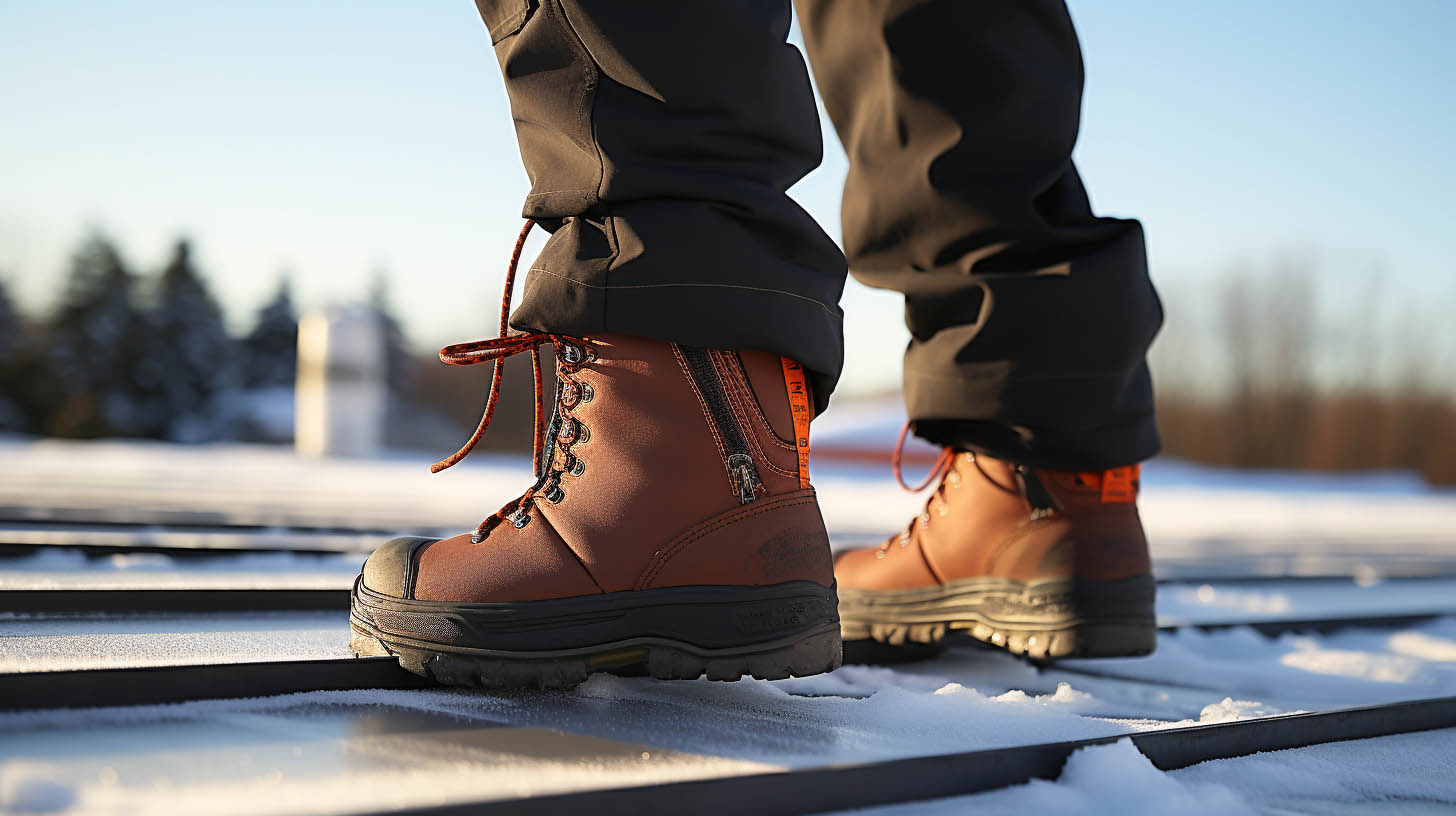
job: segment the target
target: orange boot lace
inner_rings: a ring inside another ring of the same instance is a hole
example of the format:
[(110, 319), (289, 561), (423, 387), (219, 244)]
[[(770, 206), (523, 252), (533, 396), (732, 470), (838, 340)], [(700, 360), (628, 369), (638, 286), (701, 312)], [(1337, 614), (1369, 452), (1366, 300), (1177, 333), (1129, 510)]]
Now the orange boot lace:
[[(524, 528), (530, 520), (530, 510), (539, 497), (555, 504), (565, 496), (560, 480), (564, 473), (582, 474), (585, 465), (570, 449), (574, 443), (585, 439), (589, 431), (570, 411), (573, 407), (592, 398), (591, 386), (571, 376), (594, 357), (589, 339), (544, 332), (512, 333), (507, 325), (517, 267), (527, 238), (536, 221), (528, 218), (518, 237), (507, 270), (500, 313), (498, 337), (447, 346), (438, 353), (442, 363), (463, 367), (491, 361), (493, 366), (490, 387), (480, 421), (469, 439), (456, 453), (430, 466), (433, 474), (457, 464), (468, 456), (485, 434), (496, 410), (506, 357), (529, 351), (534, 374), (533, 469), (537, 482), (523, 494), (480, 523), (472, 533), (472, 543), (480, 543), (501, 521), (510, 520), (515, 528)], [(558, 390), (549, 428), (546, 421), (540, 346), (552, 344), (557, 362)], [(563, 456), (556, 457), (558, 447)]]

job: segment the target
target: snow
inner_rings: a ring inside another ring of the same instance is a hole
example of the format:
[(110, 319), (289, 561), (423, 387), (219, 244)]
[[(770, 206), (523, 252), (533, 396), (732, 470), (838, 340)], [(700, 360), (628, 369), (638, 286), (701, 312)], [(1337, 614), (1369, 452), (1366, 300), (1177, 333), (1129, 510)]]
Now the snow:
[(1160, 623), (1167, 624), (1337, 618), (1353, 616), (1378, 616), (1442, 612), (1456, 614), (1456, 577), (1359, 582), (1349, 580), (1269, 581), (1251, 582), (1229, 581), (1193, 584), (1167, 583), (1158, 587), (1157, 606)]
[(1160, 635), (1155, 653), (1143, 658), (1062, 661), (1058, 667), (1145, 682), (1173, 684), (1253, 700), (1288, 711), (1456, 695), (1456, 618), (1445, 617), (1419, 626), (1372, 630), (1350, 630), (1324, 636), (1287, 634), (1271, 639), (1244, 628), (1206, 633), (1190, 629)]
[(349, 657), (347, 612), (268, 612), (229, 614), (173, 614), (43, 617), (0, 616), (0, 672), (44, 671), (120, 667)]
[(981, 794), (898, 806), (853, 810), (859, 816), (945, 816), (965, 813), (996, 814), (1117, 812), (1122, 816), (1176, 814), (1221, 816), (1238, 814), (1363, 812), (1397, 806), (1404, 812), (1448, 813), (1456, 804), (1456, 780), (1450, 775), (1450, 757), (1456, 754), (1456, 729), (1330, 744), (1207, 762), (1171, 772), (1161, 772), (1127, 740), (1081, 749), (1070, 757), (1056, 781), (1035, 780), (1027, 784)]
[[(1090, 737), (1456, 693), (1456, 492), (1430, 490), (1401, 473), (1347, 477), (1236, 473), (1156, 461), (1145, 468), (1143, 508), (1160, 574), (1197, 579), (1160, 586), (1158, 609), (1163, 622), (1215, 622), (1443, 612), (1448, 616), (1414, 625), (1266, 638), (1249, 629), (1162, 633), (1155, 654), (1141, 659), (1068, 661), (1043, 670), (998, 651), (956, 647), (933, 661), (889, 667), (846, 666), (828, 675), (773, 682), (674, 682), (596, 675), (574, 691), (484, 694), (457, 690), (329, 692), (124, 709), (0, 713), (0, 812), (340, 812), (816, 766)], [(528, 461), (488, 455), (432, 478), (425, 453), (396, 452), (377, 460), (315, 460), (263, 445), (183, 446), (141, 442), (79, 443), (0, 438), (0, 517), (131, 521), (161, 534), (213, 535), (225, 525), (253, 525), (280, 538), (360, 527), (372, 536), (469, 527), (530, 483)], [(1448, 808), (1456, 804), (1456, 784), (1446, 766), (1456, 751), (1456, 732), (1443, 731), (1218, 761), (1164, 774), (1124, 741), (1075, 753), (1059, 778), (975, 796), (873, 811), (887, 813), (1031, 812), (1232, 813), (1357, 809), (1365, 802)], [(0, 617), (0, 671), (346, 656), (348, 619), (340, 612)], [(0, 560), (0, 588), (241, 587), (344, 588), (357, 572), (363, 554), (250, 553), (215, 556), (132, 553), (93, 556), (56, 547)], [(825, 515), (838, 546), (867, 544), (900, 527), (925, 499), (893, 489), (887, 469), (824, 460), (814, 466)], [(872, 407), (815, 425), (817, 445), (885, 445), (885, 410)], [(1285, 573), (1350, 575), (1340, 580), (1220, 580)]]
[(469, 693), (442, 691), (410, 696), (377, 692), (321, 692), (262, 699), (223, 701), (88, 712), (62, 711), (0, 716), (0, 812), (50, 808), (84, 813), (211, 814), (376, 812), (393, 808), (558, 792), (608, 785), (632, 785), (776, 770), (760, 763), (673, 751), (656, 746), (620, 742), (451, 713), (440, 701), (459, 700), (469, 707)]
[(1068, 759), (1057, 782), (1039, 780), (1010, 789), (898, 807), (861, 809), (854, 813), (912, 816), (974, 812), (978, 814), (1074, 813), (1115, 812), (1123, 816), (1161, 816), (1174, 813), (1184, 816), (1237, 816), (1255, 813), (1234, 791), (1216, 784), (1187, 782), (1158, 770), (1127, 739), (1108, 745), (1087, 747), (1074, 752)]
[[(39, 711), (0, 715), (0, 811), (74, 809), (78, 812), (215, 813), (348, 812), (766, 771), (1125, 733), (1139, 725), (1090, 718), (1078, 713), (1090, 700), (1064, 683), (1048, 694), (984, 693), (953, 683), (939, 686), (886, 669), (859, 669), (839, 679), (874, 693), (860, 699), (804, 695), (831, 691), (823, 677), (776, 683), (663, 682), (596, 675), (574, 691), (486, 694), (457, 690), (324, 692), (119, 709)], [(984, 794), (861, 812), (898, 814), (1069, 812), (1178, 813), (1249, 813), (1287, 808), (1323, 812), (1336, 805), (1364, 802), (1456, 803), (1456, 783), (1443, 769), (1456, 745), (1456, 731), (1442, 731), (1216, 761), (1169, 773), (1159, 772), (1126, 741), (1080, 750), (1057, 778)], [(1226, 699), (1204, 708), (1200, 721), (1219, 722), (1277, 712), (1257, 704)]]
[[(309, 459), (277, 446), (233, 444), (186, 446), (138, 441), (74, 442), (0, 438), (0, 510), (13, 519), (88, 516), (113, 521), (359, 528), (402, 533), (469, 528), (530, 484), (530, 465), (521, 457), (480, 455), (439, 475), (428, 475), (429, 454), (398, 451), (378, 460)], [(1370, 578), (1421, 571), (1423, 564), (1456, 567), (1450, 530), (1456, 529), (1456, 492), (1427, 489), (1408, 477), (1389, 475), (1340, 477), (1234, 473), (1157, 460), (1145, 466), (1142, 511), (1160, 565), (1185, 570), (1191, 565), (1249, 574), (1250, 563), (1262, 574), (1336, 572), (1344, 575), (1358, 568)], [(894, 488), (888, 468), (845, 465), (825, 460), (815, 466), (815, 480), (827, 524), (837, 537), (873, 540), (900, 528), (925, 499)]]
[[(653, 719), (664, 716), (677, 723), (670, 732), (650, 734), (654, 741), (679, 750), (705, 751), (791, 767), (888, 759), (1116, 734), (1130, 730), (1127, 724), (1081, 716), (1085, 699), (1068, 688), (1033, 696), (996, 687), (988, 691), (945, 680), (908, 687), (896, 681), (858, 684), (863, 696), (828, 695), (818, 683), (836, 683), (833, 679), (808, 678), (774, 682), (746, 680), (731, 684), (677, 683), (596, 675), (577, 693)], [(590, 733), (611, 738), (642, 740), (641, 723), (613, 723), (610, 718), (604, 723), (576, 723)]]
[(65, 811), (74, 804), (74, 790), (66, 785), (41, 776), (28, 776), (23, 768), (15, 769), (8, 767), (0, 771), (0, 805), (9, 813), (53, 813)]
[(0, 558), (0, 589), (151, 589), (174, 588), (209, 589), (348, 589), (366, 557), (362, 554), (241, 553), (213, 556), (175, 557), (160, 553), (115, 553), (93, 557), (79, 551), (45, 549), (20, 557)]

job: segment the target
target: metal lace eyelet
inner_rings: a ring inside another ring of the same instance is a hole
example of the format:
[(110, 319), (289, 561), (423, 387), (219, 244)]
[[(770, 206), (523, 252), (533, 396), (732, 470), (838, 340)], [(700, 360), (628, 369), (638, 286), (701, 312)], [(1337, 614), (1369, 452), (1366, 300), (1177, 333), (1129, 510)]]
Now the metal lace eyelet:
[(574, 407), (582, 396), (581, 391), (575, 382), (567, 380), (562, 383), (560, 390), (560, 400), (562, 405), (567, 408)]
[(585, 356), (584, 352), (580, 348), (573, 344), (564, 344), (562, 356), (564, 361), (569, 364), (576, 364), (582, 362)]
[(924, 525), (929, 523), (931, 519), (928, 513), (923, 512), (918, 515), (917, 520), (920, 524)]
[(571, 475), (579, 477), (584, 473), (585, 467), (585, 461), (573, 454), (568, 454), (566, 469)]
[(580, 398), (581, 402), (590, 402), (594, 397), (594, 390), (590, 384), (584, 382), (579, 384)]
[(558, 485), (553, 485), (550, 489), (545, 492), (544, 496), (548, 502), (555, 504), (560, 503), (565, 497), (564, 490)]
[(591, 434), (589, 428), (580, 422), (576, 422), (577, 430), (576, 441), (579, 443), (586, 443), (590, 438)]
[(882, 559), (886, 557), (888, 551), (881, 549), (876, 550), (875, 557), (878, 559)]
[(955, 471), (952, 471), (946, 475), (946, 481), (952, 488), (961, 486), (962, 479), (959, 473)]
[(570, 418), (564, 418), (558, 431), (557, 436), (557, 441), (568, 444), (577, 439), (579, 425), (576, 421)]
[(911, 538), (908, 532), (901, 532), (898, 537), (899, 547), (904, 548), (909, 546)]
[(527, 526), (530, 521), (531, 517), (523, 508), (510, 516), (511, 523), (515, 529), (521, 529)]

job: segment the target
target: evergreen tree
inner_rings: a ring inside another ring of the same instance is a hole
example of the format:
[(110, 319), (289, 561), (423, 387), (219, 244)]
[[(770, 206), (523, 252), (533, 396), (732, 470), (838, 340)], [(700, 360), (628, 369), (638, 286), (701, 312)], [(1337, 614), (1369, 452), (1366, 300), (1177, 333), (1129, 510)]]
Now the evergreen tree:
[(21, 319), (10, 298), (4, 281), (0, 279), (0, 430), (27, 431), (30, 425), (23, 401), (23, 371), (22, 356), (25, 350), (24, 328)]
[(291, 296), (291, 285), (285, 277), (280, 283), (274, 297), (259, 310), (254, 328), (243, 340), (244, 384), (251, 386), (292, 386), (296, 375), (298, 318)]
[(375, 273), (370, 295), (370, 305), (380, 323), (386, 369), (386, 379), (392, 401), (405, 401), (410, 383), (411, 360), (401, 326), (393, 314), (389, 299), (386, 275), (382, 271)]
[(23, 328), (20, 317), (10, 297), (4, 281), (0, 278), (0, 366), (11, 361), (22, 345)]
[(61, 302), (48, 327), (47, 371), (51, 393), (40, 408), (42, 430), (60, 436), (138, 435), (145, 432), (138, 397), (144, 326), (134, 301), (135, 280), (114, 245), (102, 235), (87, 237), (73, 256)]
[(154, 303), (148, 315), (148, 341), (143, 365), (147, 375), (143, 383), (148, 396), (145, 423), (151, 435), (183, 441), (201, 441), (218, 436), (220, 430), (214, 423), (218, 397), (237, 382), (236, 347), (224, 324), (223, 315), (195, 267), (189, 243), (179, 239), (170, 260), (157, 281)]

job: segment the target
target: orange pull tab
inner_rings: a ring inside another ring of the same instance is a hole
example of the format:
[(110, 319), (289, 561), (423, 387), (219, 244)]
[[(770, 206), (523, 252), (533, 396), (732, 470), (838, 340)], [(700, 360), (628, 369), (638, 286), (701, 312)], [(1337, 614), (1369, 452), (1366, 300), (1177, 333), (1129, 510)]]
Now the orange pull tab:
[(1140, 464), (1110, 469), (1101, 473), (1101, 503), (1131, 503), (1136, 501), (1139, 486), (1140, 474)]
[(801, 364), (786, 357), (781, 357), (794, 431), (798, 462), (800, 488), (810, 488), (809, 471), (809, 430), (812, 413), (804, 370)]

